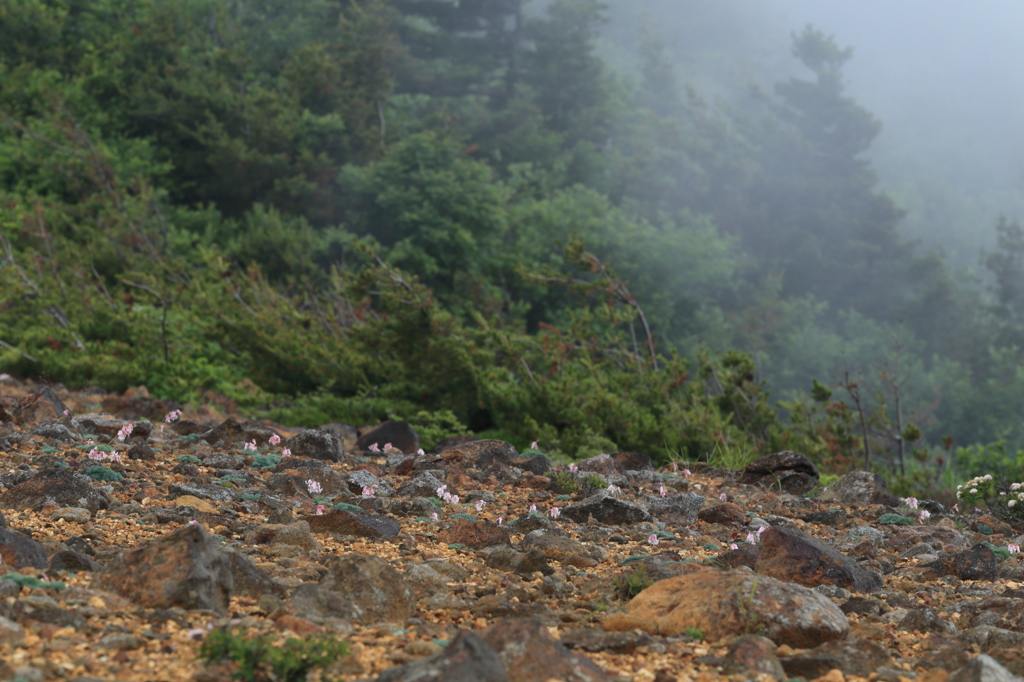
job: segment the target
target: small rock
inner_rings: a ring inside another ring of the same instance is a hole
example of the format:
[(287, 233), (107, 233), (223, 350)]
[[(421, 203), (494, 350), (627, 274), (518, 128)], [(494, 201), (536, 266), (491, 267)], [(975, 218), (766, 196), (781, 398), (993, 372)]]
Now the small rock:
[(786, 680), (786, 672), (775, 653), (776, 646), (774, 642), (764, 637), (756, 635), (745, 635), (738, 638), (730, 647), (723, 663), (723, 672), (727, 674), (755, 675), (760, 674), (766, 674), (777, 680)]
[(359, 608), (348, 599), (322, 586), (310, 583), (304, 583), (295, 589), (284, 604), (285, 608), (294, 615), (313, 620), (315, 622), (327, 618), (337, 618), (349, 620), (358, 620), (362, 614)]
[(601, 557), (592, 554), (585, 546), (573, 539), (559, 536), (544, 530), (535, 530), (525, 535), (519, 546), (522, 551), (536, 550), (549, 560), (558, 562), (564, 565), (580, 568), (589, 568), (597, 565)]
[(1021, 678), (1014, 675), (994, 659), (986, 654), (979, 654), (965, 666), (956, 672), (949, 678), (948, 682), (1021, 682)]
[(89, 556), (74, 550), (59, 550), (49, 558), (47, 570), (51, 572), (64, 571), (75, 573), (83, 571), (90, 572), (98, 572), (102, 570), (103, 566)]
[(549, 565), (544, 555), (535, 549), (524, 552), (517, 551), (510, 547), (499, 547), (488, 553), (486, 560), (486, 565), (497, 570), (516, 573), (523, 576), (531, 576), (535, 572), (540, 572), (544, 575), (552, 575), (556, 570)]
[(318, 550), (319, 546), (310, 531), (310, 524), (304, 520), (297, 523), (285, 525), (277, 525), (265, 524), (257, 527), (246, 536), (245, 541), (246, 545), (291, 545), (300, 547), (305, 550)]
[(245, 443), (255, 441), (258, 446), (267, 445), (271, 437), (277, 434), (274, 430), (250, 421), (240, 421), (233, 418), (229, 418), (217, 426), (202, 434), (201, 440), (205, 441), (215, 448), (224, 449), (241, 446)]
[(698, 514), (698, 519), (707, 523), (715, 523), (725, 525), (745, 525), (747, 521), (747, 517), (742, 509), (739, 505), (729, 502), (724, 502), (708, 508), (701, 509)]
[(449, 465), (454, 465), (464, 469), (474, 468), (483, 471), (495, 464), (509, 465), (518, 458), (518, 453), (515, 447), (504, 441), (492, 439), (483, 439), (469, 442), (447, 449), (441, 453), (445, 463)]
[(979, 580), (992, 581), (998, 579), (998, 563), (995, 554), (985, 545), (979, 543), (967, 550), (920, 566), (929, 569), (937, 576), (953, 575), (963, 580)]
[(363, 470), (357, 470), (341, 475), (345, 485), (350, 492), (358, 495), (362, 493), (365, 488), (373, 489), (376, 496), (387, 497), (393, 495), (395, 491), (384, 481), (370, 472)]
[(893, 662), (885, 647), (873, 641), (861, 638), (831, 641), (798, 655), (783, 657), (781, 663), (787, 676), (803, 678), (808, 680), (821, 678), (831, 670), (841, 670), (847, 675), (854, 675), (865, 678), (880, 668), (892, 666)]
[(323, 429), (308, 429), (299, 433), (288, 441), (288, 447), (292, 452), (292, 456), (333, 462), (340, 462), (344, 456), (342, 442), (333, 432)]
[(24, 629), (18, 624), (3, 616), (0, 616), (0, 644), (6, 644), (12, 646), (19, 646), (23, 640), (25, 635)]
[(545, 682), (553, 678), (570, 682), (596, 682), (607, 679), (602, 670), (585, 656), (571, 651), (555, 638), (537, 621), (509, 618), (477, 632), (479, 636), (497, 651), (512, 682)]
[(308, 515), (301, 518), (302, 522), (307, 523), (310, 529), (315, 532), (326, 532), (361, 537), (391, 538), (401, 532), (401, 527), (397, 521), (387, 516), (372, 514), (365, 514), (343, 510), (332, 510), (319, 515)]
[(50, 503), (59, 507), (81, 507), (93, 512), (108, 508), (109, 504), (106, 497), (92, 487), (92, 480), (87, 476), (64, 469), (46, 469), (29, 479), (10, 488), (6, 492), (0, 493), (0, 508), (23, 510), (27, 508), (37, 512)]
[(651, 496), (644, 496), (640, 501), (641, 506), (653, 515), (657, 516), (659, 520), (676, 525), (692, 525), (698, 518), (699, 513), (705, 502), (705, 498), (694, 493), (679, 493), (663, 497)]
[(529, 472), (538, 476), (543, 476), (547, 473), (552, 471), (552, 465), (549, 459), (544, 454), (536, 454), (528, 458), (522, 458), (516, 461), (514, 465), (525, 472)]
[(131, 651), (145, 647), (146, 640), (140, 636), (125, 634), (112, 634), (101, 638), (97, 644), (97, 648), (115, 651)]
[(438, 498), (437, 489), (445, 484), (431, 473), (423, 472), (414, 477), (412, 480), (405, 483), (400, 486), (397, 491), (397, 495), (410, 498), (419, 497), (428, 498), (433, 497)]
[(819, 474), (816, 466), (802, 454), (787, 450), (767, 455), (751, 463), (744, 471), (739, 483), (778, 489), (796, 495), (804, 495), (819, 485)]
[(847, 520), (847, 514), (844, 508), (837, 507), (833, 507), (826, 510), (815, 512), (807, 516), (805, 520), (809, 523), (837, 528), (841, 526)]
[(91, 512), (87, 509), (79, 507), (66, 507), (54, 511), (51, 515), (51, 521), (65, 520), (65, 522), (82, 523), (88, 522), (91, 518)]
[(586, 523), (591, 516), (600, 523), (612, 525), (624, 525), (651, 520), (651, 514), (635, 504), (602, 492), (589, 497), (582, 501), (565, 507), (561, 511), (561, 515), (577, 523)]
[(185, 496), (190, 496), (201, 499), (219, 502), (228, 502), (240, 500), (239, 494), (228, 488), (213, 484), (186, 484), (174, 483), (169, 486), (169, 494), (174, 497)]

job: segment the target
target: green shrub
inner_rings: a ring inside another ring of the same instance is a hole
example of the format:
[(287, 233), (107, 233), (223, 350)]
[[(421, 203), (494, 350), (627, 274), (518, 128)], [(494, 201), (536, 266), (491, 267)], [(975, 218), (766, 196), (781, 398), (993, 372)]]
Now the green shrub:
[(201, 460), (196, 456), (187, 454), (184, 454), (176, 457), (176, 461), (183, 463), (201, 464)]
[(121, 474), (101, 465), (95, 465), (86, 470), (85, 474), (94, 480), (106, 482), (120, 482), (124, 480), (124, 478)]
[(219, 628), (208, 633), (200, 648), (199, 657), (208, 664), (226, 660), (236, 664), (232, 679), (252, 681), (268, 679), (267, 669), (273, 673), (272, 679), (284, 682), (303, 682), (311, 669), (327, 667), (343, 656), (348, 654), (348, 644), (328, 637), (316, 637), (305, 640), (289, 639), (282, 644), (276, 644), (271, 636), (259, 636), (246, 638), (237, 632)]
[(266, 454), (268, 455), (259, 455), (254, 458), (251, 466), (260, 469), (268, 469), (276, 467), (281, 462), (282, 457), (279, 455)]
[(619, 598), (624, 600), (631, 599), (655, 582), (646, 575), (647, 568), (646, 565), (641, 563), (624, 575), (615, 579), (613, 583), (615, 591)]
[(888, 525), (913, 525), (916, 521), (912, 518), (893, 513), (889, 513), (881, 516), (877, 519), (877, 524)]
[(580, 489), (573, 477), (569, 472), (562, 471), (557, 473), (552, 472), (548, 472), (548, 476), (551, 477), (551, 484), (550, 489), (556, 493), (570, 495), (579, 491)]

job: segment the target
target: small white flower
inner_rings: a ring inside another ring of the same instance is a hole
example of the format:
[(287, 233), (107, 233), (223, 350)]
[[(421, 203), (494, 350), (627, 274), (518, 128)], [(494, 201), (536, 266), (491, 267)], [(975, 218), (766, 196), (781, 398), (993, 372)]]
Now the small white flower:
[(420, 449), (417, 449), (416, 454), (421, 456), (425, 454), (424, 450), (422, 448), (418, 448)]
[(560, 511), (558, 507), (556, 506), (549, 510), (549, 514), (552, 519), (557, 519), (560, 515)]
[(432, 521), (437, 522), (439, 519), (438, 512), (437, 514), (436, 512), (432, 514), (431, 519)]
[(532, 503), (529, 509), (529, 512), (536, 512), (536, 505)]
[(281, 454), (282, 458), (288, 457), (292, 454), (289, 448), (284, 448)]
[(977, 494), (978, 492), (979, 491), (975, 488), (972, 488), (970, 491), (971, 494)]
[(1012, 508), (1013, 507), (1016, 505), (1016, 500), (1010, 500), (1007, 502), (1007, 506)]
[(727, 497), (726, 493), (721, 493), (719, 497), (720, 501), (724, 502), (727, 501)]
[(501, 526), (503, 523), (503, 517), (498, 517), (497, 520), (497, 525)]
[(322, 487), (320, 483), (315, 480), (311, 479), (307, 479), (306, 483), (308, 492), (311, 494), (317, 495), (322, 492)]
[(648, 543), (651, 545), (657, 545), (659, 544), (659, 540), (657, 536), (658, 535), (652, 534), (648, 537)]
[(483, 500), (478, 500), (475, 505), (475, 507), (478, 513), (482, 511), (482, 510), (486, 504), (487, 503)]
[(659, 493), (662, 498), (666, 497), (667, 493), (664, 485), (661, 485), (659, 489)]
[(1007, 551), (1012, 555), (1016, 554), (1020, 552), (1020, 546), (1016, 544), (1008, 544)]
[(738, 549), (738, 545), (736, 543), (732, 543), (729, 547), (731, 550), (735, 550)]

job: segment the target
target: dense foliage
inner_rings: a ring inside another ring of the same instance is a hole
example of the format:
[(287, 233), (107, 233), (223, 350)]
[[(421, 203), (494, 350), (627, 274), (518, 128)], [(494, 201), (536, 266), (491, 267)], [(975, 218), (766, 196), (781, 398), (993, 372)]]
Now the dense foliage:
[[(360, 424), (398, 415), (441, 433), (470, 429), (576, 456), (616, 448), (644, 450), (657, 457), (707, 457), (718, 447), (757, 451), (790, 446), (837, 470), (866, 464), (898, 467), (915, 486), (940, 486), (961, 444), (1024, 443), (1017, 412), (1024, 399), (1024, 374), (1018, 368), (1024, 325), (1024, 237), (1016, 223), (1000, 223), (1000, 249), (986, 258), (995, 288), (988, 290), (899, 238), (900, 209), (878, 187), (864, 156), (881, 124), (843, 91), (842, 68), (852, 54), (812, 27), (794, 36), (793, 53), (810, 74), (752, 93), (743, 107), (712, 106), (681, 85), (655, 34), (642, 38), (639, 75), (612, 72), (594, 49), (604, 9), (596, 0), (553, 0), (541, 10), (518, 0), (454, 3), (399, 0), (12, 0), (0, 11), (0, 371), (116, 390), (143, 383), (159, 397), (196, 401), (204, 390), (228, 394), (251, 413), (309, 425), (336, 419)], [(964, 469), (978, 458), (962, 449)]]

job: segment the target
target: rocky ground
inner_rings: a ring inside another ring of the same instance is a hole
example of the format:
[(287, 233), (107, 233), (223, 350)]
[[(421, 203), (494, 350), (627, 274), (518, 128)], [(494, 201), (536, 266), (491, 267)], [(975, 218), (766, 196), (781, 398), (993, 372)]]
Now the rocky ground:
[[(888, 493), (880, 477), (856, 471), (822, 491), (815, 466), (796, 453), (776, 453), (737, 473), (694, 466), (657, 469), (640, 453), (615, 453), (580, 462), (574, 471), (500, 441), (454, 439), (420, 455), (415, 432), (398, 422), (362, 432), (338, 423), (309, 431), (249, 422), (206, 408), (163, 424), (172, 407), (135, 390), (119, 397), (97, 390), (77, 393), (4, 379), (0, 395), (0, 680), (225, 680), (244, 671), (237, 662), (199, 658), (200, 647), (227, 631), (281, 650), (289, 639), (327, 637), (349, 643), (349, 653), (312, 669), (308, 679), (403, 681), (493, 680), (538, 681), (775, 679), (969, 681), (1018, 679), (1024, 672), (1024, 569), (1006, 546), (1024, 544), (1021, 531), (982, 513), (952, 515), (932, 501), (910, 510)], [(250, 679), (304, 679), (302, 674), (273, 673), (265, 664)]]

